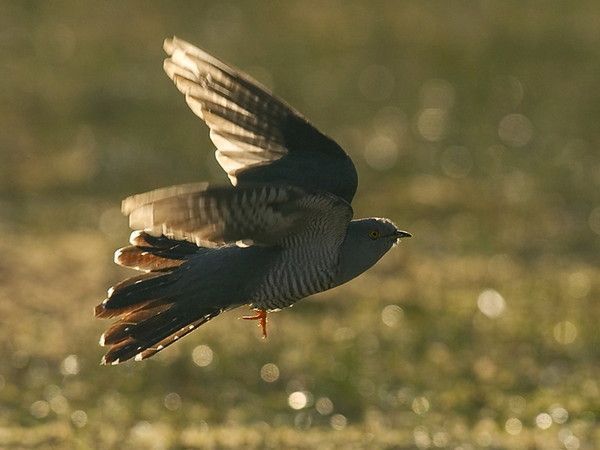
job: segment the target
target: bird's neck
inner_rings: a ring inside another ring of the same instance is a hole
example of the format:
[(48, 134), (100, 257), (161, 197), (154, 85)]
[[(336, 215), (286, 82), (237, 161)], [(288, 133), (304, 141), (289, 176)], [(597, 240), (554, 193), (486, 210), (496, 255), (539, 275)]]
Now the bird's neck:
[(339, 259), (339, 272), (334, 283), (336, 287), (351, 280), (358, 276), (370, 268), (378, 261), (380, 257), (371, 258), (366, 250), (362, 249), (360, 243), (353, 239), (351, 234), (349, 233), (344, 240), (340, 248)]

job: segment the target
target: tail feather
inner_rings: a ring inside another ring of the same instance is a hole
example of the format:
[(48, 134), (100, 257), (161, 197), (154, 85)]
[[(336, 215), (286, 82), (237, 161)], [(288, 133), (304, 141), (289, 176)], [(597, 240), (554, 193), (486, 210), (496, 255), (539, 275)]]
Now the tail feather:
[(140, 359), (145, 359), (150, 357), (172, 344), (179, 339), (191, 332), (198, 327), (209, 321), (218, 315), (224, 310), (221, 309), (212, 309), (199, 319), (180, 328), (178, 332), (168, 336), (161, 340), (153, 347), (149, 347), (141, 353)]
[(114, 259), (115, 263), (124, 267), (127, 267), (139, 270), (156, 271), (161, 271), (170, 270), (177, 267), (183, 263), (186, 259), (170, 258), (163, 257), (154, 252), (142, 247), (128, 246), (119, 249), (115, 252)]
[(138, 275), (128, 278), (119, 282), (110, 288), (108, 292), (109, 296), (116, 291), (120, 291), (125, 289), (132, 285), (137, 283), (143, 280), (147, 280), (153, 278), (161, 277), (165, 274), (159, 272), (157, 273), (142, 273)]
[(151, 272), (130, 278), (120, 283), (109, 289), (108, 296), (101, 304), (96, 307), (95, 312), (96, 317), (103, 318), (108, 318), (117, 316), (148, 305), (149, 302), (160, 300), (169, 295), (171, 286), (179, 277), (177, 273), (155, 273)]
[(163, 236), (154, 236), (142, 231), (136, 231), (131, 234), (130, 239), (131, 245), (117, 250), (114, 256), (115, 263), (122, 266), (147, 271), (168, 271), (173, 269), (184, 263), (189, 257), (203, 251), (203, 249), (192, 243), (170, 239)]
[(104, 345), (113, 345), (118, 343), (125, 339), (129, 336), (132, 325), (134, 325), (146, 321), (154, 316), (163, 312), (172, 307), (172, 303), (166, 303), (160, 301), (156, 302), (150, 302), (139, 308), (128, 313), (123, 314), (119, 321), (115, 323), (102, 335), (101, 342)]
[[(108, 290), (108, 297), (94, 310), (97, 318), (116, 318), (114, 322), (100, 338), (100, 345), (107, 347), (107, 352), (102, 360), (102, 364), (116, 364), (133, 358), (140, 360), (150, 357), (226, 310), (242, 305), (248, 294), (232, 281), (252, 270), (247, 261), (253, 264), (271, 257), (272, 253), (255, 250), (246, 250), (233, 246), (216, 249), (203, 248), (188, 242), (178, 241), (161, 236), (157, 237), (144, 232), (133, 232), (130, 239), (131, 245), (116, 252), (115, 259), (118, 264), (146, 271), (141, 274), (122, 281)], [(240, 259), (240, 255), (249, 255), (247, 260)]]
[(131, 232), (130, 239), (130, 244), (139, 247), (148, 247), (156, 249), (168, 250), (181, 255), (189, 255), (197, 252), (199, 248), (196, 244), (186, 241), (174, 240), (162, 235), (158, 236), (154, 236), (144, 231), (138, 231)]
[(207, 307), (201, 311), (194, 311), (192, 315), (176, 303), (172, 303), (169, 308), (137, 323), (120, 321), (104, 334), (102, 344), (111, 346), (102, 360), (102, 364), (116, 364), (134, 358), (139, 361), (152, 356), (162, 350), (219, 314), (222, 310), (218, 308)]

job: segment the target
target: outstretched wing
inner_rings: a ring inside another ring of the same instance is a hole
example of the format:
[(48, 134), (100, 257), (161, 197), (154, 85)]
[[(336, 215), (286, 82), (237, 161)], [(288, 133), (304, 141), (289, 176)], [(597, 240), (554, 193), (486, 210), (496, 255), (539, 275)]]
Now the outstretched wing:
[(347, 225), (352, 217), (352, 208), (345, 200), (328, 193), (310, 193), (296, 186), (258, 184), (235, 187), (210, 187), (203, 182), (160, 189), (124, 199), (122, 206), (123, 213), (129, 216), (130, 228), (142, 229), (152, 234), (193, 242), (200, 246), (215, 246), (237, 242), (262, 245), (294, 245), (294, 238), (318, 227), (327, 237), (326, 231), (344, 237)]
[(164, 49), (169, 56), (164, 63), (164, 69), (180, 91), (185, 95), (186, 101), (195, 114), (202, 118), (210, 128), (210, 136), (217, 148), (216, 157), (234, 185), (241, 186), (250, 183), (279, 183), (301, 187), (310, 191), (323, 191), (332, 193), (351, 203), (357, 187), (357, 174), (351, 159), (337, 143), (317, 130), (304, 117), (247, 75), (232, 68), (189, 43), (175, 37), (164, 41)]

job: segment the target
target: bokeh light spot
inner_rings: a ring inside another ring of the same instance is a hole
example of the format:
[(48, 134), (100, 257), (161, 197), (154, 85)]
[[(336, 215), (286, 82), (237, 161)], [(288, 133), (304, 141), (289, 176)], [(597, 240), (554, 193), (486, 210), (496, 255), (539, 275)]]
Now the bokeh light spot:
[(277, 381), (279, 379), (280, 373), (278, 366), (272, 363), (267, 363), (261, 367), (260, 373), (260, 377), (261, 377), (263, 381), (270, 383)]
[(405, 112), (396, 106), (385, 106), (378, 110), (373, 117), (372, 122), (374, 130), (380, 133), (394, 137), (397, 141), (403, 141), (408, 133), (408, 120)]
[(343, 430), (347, 425), (347, 419), (344, 415), (340, 414), (334, 414), (330, 419), (330, 424), (332, 428), (339, 431), (339, 430)]
[(496, 318), (502, 315), (506, 307), (505, 301), (501, 294), (496, 291), (492, 289), (482, 291), (477, 300), (477, 305), (479, 309), (482, 313), (488, 317), (492, 318)]
[(523, 147), (529, 143), (533, 136), (533, 126), (530, 120), (525, 116), (521, 114), (510, 114), (504, 117), (503, 117), (499, 124), (498, 130), (498, 134), (501, 140), (506, 144), (513, 147)]
[(68, 356), (62, 361), (60, 370), (62, 374), (66, 376), (71, 375), (77, 375), (80, 369), (79, 366), (79, 361), (76, 355), (73, 354)]
[(413, 436), (416, 447), (420, 449), (427, 448), (431, 447), (431, 438), (428, 431), (426, 427), (422, 426), (417, 426), (413, 431)]
[(336, 330), (334, 334), (334, 340), (337, 342), (342, 342), (352, 340), (356, 335), (356, 334), (355, 330), (349, 327), (341, 327), (337, 329)]
[(572, 322), (568, 321), (561, 321), (554, 326), (553, 333), (554, 337), (557, 342), (564, 345), (573, 343), (577, 337), (578, 331), (576, 326)]
[(563, 424), (566, 423), (569, 417), (568, 411), (563, 407), (559, 405), (553, 405), (550, 409), (549, 413), (555, 423), (559, 424)]
[(180, 408), (182, 403), (181, 397), (176, 393), (174, 392), (170, 392), (172, 393), (167, 394), (164, 399), (164, 405), (168, 410), (173, 411), (174, 411)]
[(580, 441), (576, 436), (572, 435), (569, 436), (568, 436), (563, 440), (563, 444), (567, 450), (578, 450), (580, 447)]
[(590, 278), (586, 273), (582, 272), (574, 272), (569, 275), (567, 280), (568, 288), (568, 292), (571, 297), (580, 299), (586, 297), (589, 293), (591, 289), (591, 282)]
[(414, 399), (411, 406), (414, 413), (419, 414), (417, 415), (422, 415), (428, 412), (430, 408), (430, 404), (427, 398), (423, 396)]
[(364, 156), (366, 161), (369, 166), (376, 170), (383, 171), (391, 168), (396, 164), (398, 153), (398, 145), (391, 137), (383, 134), (376, 134), (373, 138), (368, 141), (365, 147)]
[(441, 79), (432, 79), (424, 83), (420, 91), (421, 102), (424, 107), (429, 108), (449, 109), (454, 105), (455, 99), (455, 91), (453, 86), (448, 81)]
[(394, 305), (388, 305), (384, 307), (381, 313), (381, 319), (384, 324), (389, 327), (395, 327), (399, 324), (402, 319), (403, 315), (403, 311), (401, 307), (393, 304)]
[(544, 430), (550, 428), (552, 424), (552, 420), (551, 416), (547, 413), (541, 413), (536, 416), (535, 421), (536, 424), (539, 428)]
[(511, 435), (515, 435), (519, 434), (522, 430), (523, 426), (522, 427), (522, 422), (517, 418), (510, 418), (506, 421), (505, 425), (505, 429), (507, 433)]
[(514, 413), (519, 414), (523, 412), (525, 410), (526, 406), (527, 403), (525, 398), (521, 396), (517, 395), (513, 396), (512, 396), (508, 399), (508, 403), (510, 410)]
[(75, 427), (80, 428), (84, 427), (87, 423), (88, 419), (87, 413), (85, 411), (81, 410), (75, 410), (71, 415), (71, 420)]
[(48, 402), (41, 400), (32, 403), (30, 407), (30, 412), (32, 416), (39, 419), (44, 418), (49, 414), (50, 410), (50, 406)]
[(443, 431), (439, 431), (434, 433), (432, 437), (432, 441), (434, 446), (440, 448), (447, 448), (450, 441), (450, 438), (448, 433)]
[(308, 404), (308, 399), (306, 393), (299, 391), (295, 391), (290, 394), (288, 398), (288, 403), (291, 408), (297, 410), (303, 409)]
[(69, 405), (67, 399), (62, 395), (56, 395), (49, 400), (49, 404), (52, 411), (59, 415), (62, 415), (67, 413), (69, 409)]
[(329, 398), (325, 397), (320, 397), (316, 402), (315, 407), (318, 413), (322, 415), (328, 415), (332, 413), (334, 409), (334, 407), (333, 403)]
[(591, 211), (588, 219), (588, 223), (591, 230), (595, 233), (599, 235), (600, 235), (600, 206), (596, 207)]
[(483, 380), (491, 380), (496, 374), (497, 370), (496, 365), (493, 360), (486, 356), (482, 356), (476, 360), (473, 366), (474, 371), (479, 378)]
[(195, 364), (200, 367), (205, 367), (211, 364), (213, 360), (213, 351), (209, 346), (205, 345), (199, 345), (193, 349), (192, 354), (192, 359)]
[(432, 142), (436, 142), (442, 140), (445, 136), (447, 129), (447, 113), (445, 110), (438, 108), (426, 108), (420, 112), (417, 122), (417, 128), (422, 137), (426, 140)]

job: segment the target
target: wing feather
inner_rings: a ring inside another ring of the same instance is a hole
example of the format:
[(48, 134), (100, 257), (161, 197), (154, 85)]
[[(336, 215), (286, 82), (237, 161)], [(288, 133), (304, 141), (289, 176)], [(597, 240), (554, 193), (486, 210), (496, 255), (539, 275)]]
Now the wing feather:
[(286, 245), (290, 237), (302, 233), (313, 225), (315, 221), (327, 218), (334, 226), (344, 231), (352, 216), (352, 209), (348, 203), (334, 195), (326, 193), (309, 193), (298, 187), (278, 185), (249, 185), (241, 187), (214, 187), (198, 184), (156, 190), (124, 199), (122, 211), (128, 216), (131, 228), (144, 230), (152, 234), (157, 232), (169, 238), (189, 241), (201, 246), (216, 246), (241, 241), (263, 245)]
[(329, 192), (351, 202), (357, 187), (356, 170), (349, 157), (339, 145), (312, 126), (303, 116), (249, 76), (231, 67), (189, 43), (175, 37), (165, 40), (164, 48), (169, 57), (164, 61), (164, 70), (185, 97), (187, 104), (197, 116), (204, 120), (211, 130), (210, 136), (217, 148), (216, 158), (234, 185), (254, 183), (277, 183), (301, 187), (309, 191), (322, 191)]

